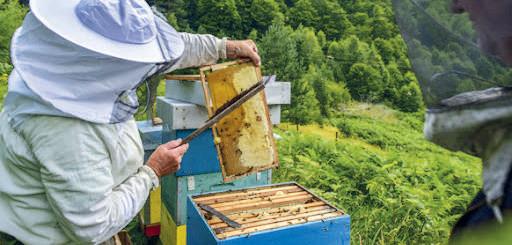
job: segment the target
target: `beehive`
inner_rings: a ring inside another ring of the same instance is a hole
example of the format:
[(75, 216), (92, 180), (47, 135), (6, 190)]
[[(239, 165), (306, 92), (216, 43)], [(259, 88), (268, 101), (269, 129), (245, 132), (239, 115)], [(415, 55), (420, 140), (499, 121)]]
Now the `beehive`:
[(162, 209), (161, 216), (161, 232), (159, 237), (162, 245), (186, 245), (186, 225), (177, 225), (170, 214), (166, 209)]
[[(200, 244), (268, 244), (269, 240), (274, 244), (349, 244), (350, 224), (348, 215), (295, 183), (280, 184), (242, 190), (194, 196), (189, 197), (189, 212), (188, 233), (197, 234), (196, 236), (190, 236), (187, 240), (189, 245)], [(200, 207), (202, 205), (206, 205), (212, 208), (241, 225), (239, 228), (232, 227), (218, 217)]]
[[(218, 122), (213, 128), (218, 155), (225, 181), (229, 181), (251, 173), (271, 168), (278, 165), (278, 160), (266, 97), (264, 92), (260, 92)], [(248, 62), (230, 62), (200, 69), (203, 80), (206, 105), (210, 116), (239, 94), (262, 80), (259, 68)]]
[(245, 188), (247, 187), (267, 185), (271, 183), (272, 175), (272, 169), (249, 175), (228, 183), (223, 182), (223, 177), (220, 172), (190, 176), (176, 176), (170, 175), (162, 178), (162, 196), (163, 208), (167, 209), (170, 214), (177, 225), (184, 225), (187, 221), (187, 197), (191, 194), (200, 194), (215, 191), (222, 191)]

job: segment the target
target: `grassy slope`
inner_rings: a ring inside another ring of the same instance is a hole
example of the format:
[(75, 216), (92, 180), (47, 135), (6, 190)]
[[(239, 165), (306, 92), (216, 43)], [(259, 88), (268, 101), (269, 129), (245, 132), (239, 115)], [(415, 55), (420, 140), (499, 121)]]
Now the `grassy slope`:
[[(422, 124), (420, 115), (399, 113), (382, 106), (355, 104), (331, 122), (338, 127), (301, 126), (298, 133), (295, 125), (283, 124), (276, 131), (284, 138), (279, 143), (281, 167), (275, 173), (274, 182), (296, 181), (310, 188), (351, 215), (352, 221), (352, 243), (373, 244), (441, 244), (446, 243), (450, 227), (461, 214), (480, 185), (480, 163), (478, 159), (459, 153), (449, 152), (424, 140), (421, 130)], [(342, 136), (336, 140), (336, 130)]]

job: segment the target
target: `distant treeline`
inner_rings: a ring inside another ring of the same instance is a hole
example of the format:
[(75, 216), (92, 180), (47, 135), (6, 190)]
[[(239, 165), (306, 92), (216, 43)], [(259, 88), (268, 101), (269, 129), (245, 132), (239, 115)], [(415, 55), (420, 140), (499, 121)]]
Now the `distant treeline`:
[(350, 99), (375, 103), (383, 103), (406, 112), (415, 112), (423, 107), (422, 97), (415, 77), (411, 70), (404, 43), (395, 23), (390, 1), (356, 0), (202, 0), (183, 1), (154, 0), (149, 2), (156, 5), (179, 31), (210, 33), (220, 37), (226, 36), (235, 39), (251, 38), (257, 41), (263, 60), (263, 68), (266, 73), (277, 73), (280, 80), (292, 81), (293, 98), (292, 105), (285, 110), (285, 117), (293, 122), (304, 124), (328, 118), (335, 111), (339, 111)]
[[(180, 31), (200, 33), (210, 33), (220, 37), (229, 37), (235, 39), (251, 38), (257, 41), (263, 60), (264, 73), (276, 73), (279, 79), (292, 82), (292, 105), (284, 109), (284, 117), (293, 122), (303, 124), (314, 122), (321, 122), (352, 100), (376, 103), (383, 103), (403, 111), (412, 112), (420, 110), (423, 106), (422, 98), (417, 81), (411, 70), (404, 43), (394, 22), (393, 12), (389, 0), (379, 1), (363, 0), (192, 0), (154, 0), (149, 2), (165, 14), (171, 24)], [(21, 6), (18, 0), (0, 0), (0, 32), (7, 35), (0, 36), (0, 74), (8, 74), (12, 68), (9, 64), (9, 42), (13, 32), (20, 24), (27, 9)]]

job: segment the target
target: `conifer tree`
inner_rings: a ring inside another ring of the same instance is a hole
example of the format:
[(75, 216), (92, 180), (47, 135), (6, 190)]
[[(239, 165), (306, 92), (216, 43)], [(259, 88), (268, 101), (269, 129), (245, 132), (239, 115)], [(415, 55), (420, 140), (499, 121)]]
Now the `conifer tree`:
[(321, 119), (321, 115), (319, 103), (316, 97), (315, 91), (313, 87), (307, 79), (308, 78), (302, 78), (292, 83), (292, 92), (293, 96), (292, 98), (291, 105), (287, 107), (285, 111), (283, 111), (283, 117), (288, 120), (296, 124), (302, 125), (312, 123)]
[(271, 26), (262, 38), (259, 45), (259, 49), (263, 64), (263, 69), (266, 74), (276, 74), (280, 80), (289, 81), (293, 81), (299, 78), (301, 74), (297, 52), (296, 43), (293, 37), (293, 30), (291, 27), (280, 24), (276, 24)]
[(297, 28), (300, 24), (307, 27), (314, 27), (318, 25), (319, 17), (317, 11), (310, 0), (298, 0), (293, 7), (289, 8), (287, 15), (288, 17), (288, 22), (293, 28)]
[(307, 70), (310, 65), (314, 65), (319, 66), (324, 62), (324, 57), (322, 49), (313, 29), (307, 27), (299, 26), (295, 31), (293, 36), (296, 42), (297, 53), (302, 55), (298, 55), (300, 65), (302, 70)]
[(205, 33), (210, 33), (220, 37), (224, 36), (228, 36), (236, 38), (241, 38), (241, 19), (242, 19), (237, 10), (236, 5), (234, 0), (219, 0), (215, 1), (207, 0), (198, 0), (197, 6), (199, 15), (198, 28), (202, 28)]
[(378, 70), (366, 64), (362, 63), (356, 63), (351, 67), (347, 77), (347, 86), (353, 98), (360, 101), (369, 102), (376, 102), (380, 100), (384, 88), (381, 81), (382, 79)]
[(253, 0), (250, 7), (250, 17), (252, 20), (252, 27), (262, 33), (264, 33), (272, 23), (280, 22), (284, 22), (284, 15), (280, 11), (279, 5), (273, 0)]

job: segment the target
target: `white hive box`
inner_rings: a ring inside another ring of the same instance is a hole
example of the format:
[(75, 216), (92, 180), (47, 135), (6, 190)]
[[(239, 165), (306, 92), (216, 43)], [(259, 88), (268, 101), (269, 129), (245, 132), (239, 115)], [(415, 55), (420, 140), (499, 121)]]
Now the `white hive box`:
[[(204, 99), (204, 95), (202, 86), (200, 81), (188, 81), (166, 80), (166, 92), (165, 97), (203, 106), (205, 104)], [(266, 99), (267, 97), (267, 103), (270, 107), (273, 105), (277, 105), (290, 104), (291, 100), (291, 84), (288, 82), (277, 82), (277, 81), (268, 84), (265, 89)], [(266, 77), (263, 78), (265, 81)]]

